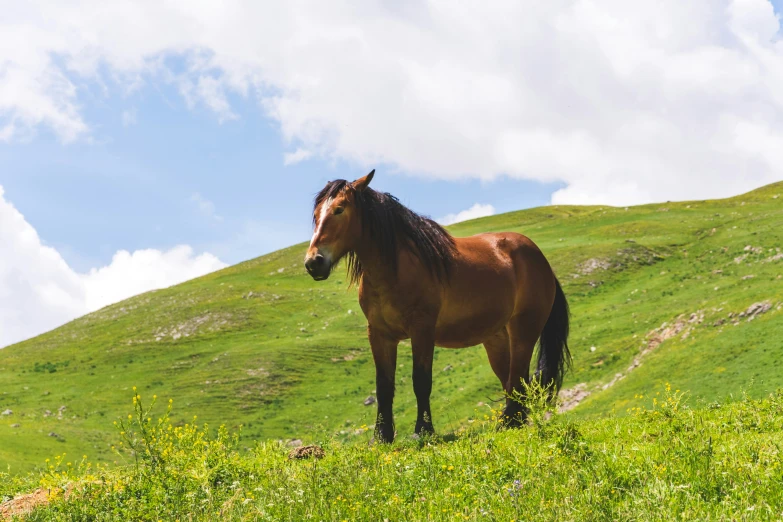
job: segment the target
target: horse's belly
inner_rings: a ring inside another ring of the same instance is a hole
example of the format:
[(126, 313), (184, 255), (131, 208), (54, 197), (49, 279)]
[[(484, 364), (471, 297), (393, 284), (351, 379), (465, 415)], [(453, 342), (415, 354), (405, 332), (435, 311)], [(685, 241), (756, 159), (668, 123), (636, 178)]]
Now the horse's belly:
[(460, 348), (480, 344), (506, 325), (514, 311), (515, 297), (515, 289), (513, 273), (509, 270), (494, 271), (474, 269), (462, 271), (460, 278), (456, 278), (445, 294), (436, 324), (436, 346)]
[(457, 349), (470, 347), (482, 344), (490, 335), (482, 337), (480, 336), (456, 338), (452, 339), (447, 338), (435, 341), (435, 346), (443, 348)]
[(462, 348), (477, 345), (482, 343), (506, 325), (513, 310), (513, 306), (503, 306), (504, 302), (487, 303), (483, 306), (473, 306), (465, 310), (446, 310), (440, 316), (436, 325), (435, 342), (437, 346), (449, 348)]
[(446, 325), (436, 328), (435, 343), (436, 346), (447, 348), (463, 348), (477, 345), (482, 343), (505, 326), (507, 320), (503, 321), (496, 321), (481, 323), (474, 323)]

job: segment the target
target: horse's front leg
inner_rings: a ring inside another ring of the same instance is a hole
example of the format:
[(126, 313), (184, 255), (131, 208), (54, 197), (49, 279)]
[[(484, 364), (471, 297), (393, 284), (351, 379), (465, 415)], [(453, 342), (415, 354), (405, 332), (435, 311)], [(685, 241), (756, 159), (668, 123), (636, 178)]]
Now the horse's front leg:
[(368, 326), (368, 334), (376, 369), (377, 416), (375, 427), (375, 437), (379, 442), (390, 443), (394, 441), (395, 431), (393, 416), (393, 403), (395, 388), (395, 377), (398, 341), (392, 339)]
[(430, 397), (432, 389), (432, 372), (434, 352), (434, 335), (430, 332), (423, 332), (412, 336), (411, 340), (413, 356), (413, 383), (414, 391), (417, 401), (418, 411), (415, 432), (418, 435), (430, 434), (434, 433), (430, 403)]

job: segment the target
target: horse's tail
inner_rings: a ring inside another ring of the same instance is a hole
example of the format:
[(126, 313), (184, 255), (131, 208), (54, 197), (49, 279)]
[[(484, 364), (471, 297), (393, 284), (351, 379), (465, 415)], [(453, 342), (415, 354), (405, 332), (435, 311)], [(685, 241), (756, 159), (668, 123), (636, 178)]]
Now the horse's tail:
[(550, 386), (550, 398), (556, 396), (561, 386), (564, 375), (571, 364), (571, 357), (567, 343), (569, 332), (569, 307), (559, 281), (555, 277), (556, 289), (555, 299), (549, 317), (541, 334), (537, 369), (536, 373), (539, 377), (541, 385), (545, 387)]

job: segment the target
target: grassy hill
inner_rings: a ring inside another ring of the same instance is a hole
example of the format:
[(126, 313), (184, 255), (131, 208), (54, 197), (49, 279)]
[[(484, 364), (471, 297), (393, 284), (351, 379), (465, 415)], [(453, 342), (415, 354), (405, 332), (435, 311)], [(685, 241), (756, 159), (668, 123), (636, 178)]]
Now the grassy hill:
[[(373, 424), (375, 409), (362, 403), (374, 390), (374, 372), (362, 315), (353, 290), (338, 276), (317, 284), (302, 270), (303, 243), (168, 289), (143, 294), (74, 321), (51, 332), (0, 351), (0, 412), (10, 409), (14, 413), (0, 417), (0, 469), (16, 473), (45, 465), (43, 460), (57, 454), (86, 455), (94, 462), (114, 462), (112, 421), (124, 412), (133, 386), (145, 397), (174, 398), (174, 424), (197, 415), (200, 422), (243, 427), (243, 441), (298, 437), (306, 441), (330, 436), (345, 443), (370, 437), (361, 426)], [(504, 230), (520, 231), (536, 241), (551, 261), (570, 301), (573, 314), (571, 344), (575, 367), (566, 379), (567, 395), (584, 399), (568, 415), (579, 418), (626, 414), (666, 381), (690, 394), (694, 407), (746, 390), (751, 397), (762, 397), (783, 384), (783, 312), (783, 182), (735, 198), (617, 208), (605, 206), (550, 206), (479, 219), (449, 227), (455, 235)], [(459, 428), (470, 419), (481, 419), (501, 393), (481, 346), (463, 350), (436, 350), (432, 408), (436, 429), (442, 433)], [(412, 433), (416, 405), (410, 380), (410, 354), (401, 346), (395, 406), (399, 435)]]
[(449, 438), (404, 439), (391, 445), (344, 444), (330, 437), (319, 441), (323, 446), (292, 449), (276, 442), (262, 442), (243, 452), (236, 432), (190, 424), (174, 427), (159, 407), (153, 414), (143, 399), (133, 401), (133, 414), (119, 424), (117, 454), (125, 466), (95, 467), (85, 458), (54, 458), (44, 473), (22, 477), (0, 476), (0, 502), (0, 519), (25, 516), (28, 521), (79, 520), (281, 520), (608, 520), (780, 520), (783, 515), (783, 454), (783, 396), (779, 392), (761, 400), (744, 399), (700, 409), (689, 408), (683, 395), (667, 387), (655, 392), (645, 405), (625, 417), (611, 416), (597, 420), (577, 420), (559, 414), (547, 421), (540, 401), (530, 400), (532, 425), (522, 430), (495, 431), (494, 419), (472, 422)]

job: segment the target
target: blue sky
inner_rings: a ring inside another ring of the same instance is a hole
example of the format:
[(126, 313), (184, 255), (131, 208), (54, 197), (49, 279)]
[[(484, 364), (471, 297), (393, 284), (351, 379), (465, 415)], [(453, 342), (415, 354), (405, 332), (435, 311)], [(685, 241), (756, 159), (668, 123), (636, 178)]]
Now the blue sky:
[[(190, 107), (172, 86), (147, 86), (125, 96), (117, 86), (82, 84), (80, 100), (85, 118), (94, 129), (89, 142), (64, 143), (50, 131), (42, 130), (26, 143), (0, 143), (0, 182), (7, 196), (36, 229), (46, 244), (54, 246), (74, 269), (81, 271), (108, 263), (117, 249), (166, 248), (182, 243), (213, 253), (228, 263), (235, 263), (310, 238), (312, 197), (329, 179), (360, 177), (367, 167), (344, 161), (337, 162), (316, 158), (292, 165), (284, 165), (284, 153), (292, 149), (285, 144), (276, 122), (266, 117), (254, 101), (235, 95), (230, 100), (238, 119), (221, 122), (212, 111), (200, 106)], [(436, 218), (467, 209), (475, 203), (491, 204), (500, 212), (550, 203), (551, 193), (563, 184), (510, 179), (445, 181), (417, 178), (396, 167), (378, 164), (374, 187), (394, 194), (413, 209)], [(195, 194), (214, 205), (214, 215), (207, 214), (194, 199)]]
[(164, 287), (310, 238), (312, 196), (330, 179), (359, 177), (375, 167), (374, 188), (395, 194), (406, 206), (437, 219), (508, 211), (546, 204), (631, 204), (731, 196), (783, 179), (783, 53), (779, 14), (783, 0), (662, 0), (658, 2), (444, 2), (429, 0), (348, 2), (315, 0), (194, 2), (37, 0), (15, 4), (0, 17), (0, 347), (39, 333), (76, 317), (143, 291)]

